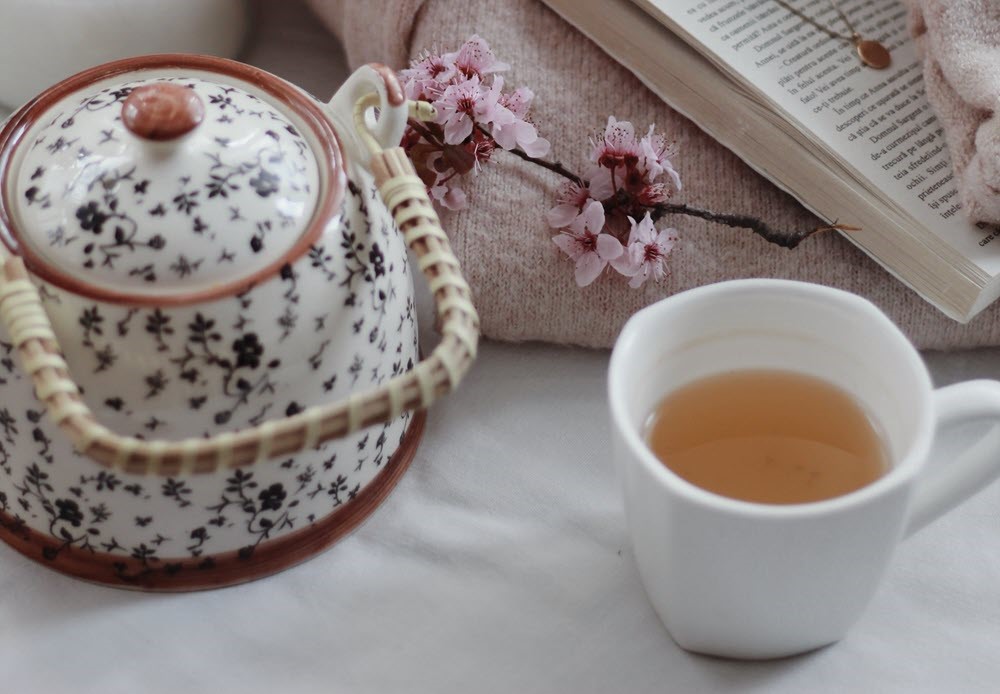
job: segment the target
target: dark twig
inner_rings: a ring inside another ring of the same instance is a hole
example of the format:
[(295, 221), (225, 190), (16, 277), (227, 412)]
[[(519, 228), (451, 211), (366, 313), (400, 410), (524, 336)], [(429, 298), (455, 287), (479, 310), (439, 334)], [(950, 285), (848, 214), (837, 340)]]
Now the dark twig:
[(664, 215), (677, 214), (691, 216), (732, 227), (749, 229), (769, 242), (788, 249), (796, 248), (803, 240), (817, 233), (834, 230), (847, 231), (860, 231), (860, 228), (836, 222), (810, 230), (802, 230), (789, 232), (776, 230), (761, 220), (751, 216), (745, 215), (718, 213), (684, 204), (663, 203), (655, 206), (651, 215), (654, 222)]
[(411, 117), (408, 121), (409, 128), (411, 128), (429, 142), (437, 146), (442, 147), (445, 145), (419, 121)]
[(530, 156), (522, 150), (516, 148), (507, 151), (524, 160), (530, 162), (555, 173), (571, 181), (580, 187), (584, 187), (586, 184), (584, 180), (564, 167), (560, 162), (551, 162)]
[[(569, 180), (579, 186), (583, 187), (587, 184), (583, 179), (567, 169), (559, 162), (551, 162), (531, 156), (519, 148), (515, 148), (507, 151), (515, 156), (553, 172)], [(475, 127), (481, 132), (492, 140), (494, 139), (491, 132), (482, 126), (477, 124)]]

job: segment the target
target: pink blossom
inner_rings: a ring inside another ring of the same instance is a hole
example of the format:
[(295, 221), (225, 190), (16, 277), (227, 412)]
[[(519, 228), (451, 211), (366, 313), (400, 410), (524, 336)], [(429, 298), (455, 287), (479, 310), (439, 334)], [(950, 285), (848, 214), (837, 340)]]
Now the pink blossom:
[(591, 160), (592, 164), (588, 172), (591, 191), (597, 199), (606, 200), (612, 197), (624, 185), (628, 170), (634, 171), (641, 157), (641, 146), (635, 138), (632, 124), (626, 121), (617, 121), (614, 116), (610, 116), (601, 140), (592, 143)]
[(667, 188), (663, 183), (643, 183), (640, 188), (634, 193), (635, 200), (638, 204), (645, 207), (651, 207), (666, 201), (669, 196)]
[(473, 132), (469, 141), (464, 147), (474, 158), (474, 163), (473, 168), (477, 174), (482, 168), (482, 165), (489, 161), (496, 147), (496, 142), (486, 134), (477, 130)]
[(557, 205), (546, 212), (546, 220), (551, 227), (561, 229), (569, 226), (580, 213), (590, 199), (590, 193), (589, 189), (576, 183), (567, 181), (561, 188), (557, 198)]
[(465, 192), (458, 186), (458, 177), (456, 171), (447, 164), (441, 152), (433, 152), (426, 157), (426, 165), (433, 182), (428, 182), (426, 178), (428, 192), (432, 199), (436, 201), (444, 207), (451, 210), (457, 210), (464, 209), (466, 202)]
[(458, 70), (452, 56), (427, 53), (411, 63), (410, 67), (399, 71), (407, 98), (414, 99), (434, 100), (443, 92), (449, 82), (456, 74)]
[[(619, 121), (611, 115), (600, 139), (592, 142), (591, 165), (588, 172), (591, 192), (596, 199), (610, 200), (622, 189), (640, 206), (652, 206), (663, 202), (672, 194), (682, 189), (679, 175), (672, 165), (671, 157), (675, 155), (675, 147), (660, 134), (655, 133), (655, 126), (651, 125), (646, 135), (637, 139), (633, 125), (626, 121)], [(669, 179), (665, 182), (657, 180), (665, 175)]]
[(478, 76), (474, 76), (464, 81), (448, 86), (440, 98), (434, 103), (438, 110), (437, 122), (443, 125), (445, 144), (460, 144), (472, 134), (475, 123), (488, 124), (501, 115), (497, 106), (499, 91), (494, 83), (493, 88), (484, 89)]
[(678, 238), (676, 229), (668, 228), (657, 231), (648, 211), (638, 224), (633, 218), (629, 218), (631, 228), (627, 246), (622, 254), (612, 261), (612, 266), (621, 273), (632, 278), (628, 285), (633, 288), (638, 288), (651, 278), (659, 283), (667, 274), (665, 262)]
[(600, 202), (590, 201), (583, 211), (571, 224), (568, 230), (561, 233), (553, 238), (553, 242), (570, 258), (576, 261), (575, 274), (576, 281), (579, 286), (587, 286), (597, 278), (610, 262), (622, 255), (623, 249), (617, 238), (607, 233), (601, 233), (604, 226), (604, 210)]
[(484, 77), (489, 74), (509, 69), (510, 65), (498, 61), (486, 41), (477, 35), (473, 35), (464, 43), (456, 53), (446, 55), (453, 60), (456, 67), (464, 74), (469, 77), (475, 76)]
[(640, 139), (640, 149), (642, 154), (641, 167), (649, 180), (653, 181), (665, 173), (670, 180), (670, 192), (679, 192), (681, 188), (680, 178), (671, 161), (671, 157), (676, 156), (676, 148), (673, 143), (668, 143), (663, 135), (654, 133), (655, 125), (650, 125), (648, 133)]
[(594, 165), (587, 171), (588, 185), (591, 195), (595, 199), (603, 201), (611, 199), (615, 194), (618, 188), (618, 181), (612, 179), (611, 170), (602, 168)]
[[(508, 112), (503, 118), (495, 118), (492, 133), (500, 147), (509, 150), (519, 147), (528, 155), (534, 157), (543, 157), (550, 151), (550, 143), (545, 139), (538, 136), (535, 126), (526, 119), (530, 105), (534, 95), (532, 90), (522, 87), (511, 93), (501, 93), (497, 103)], [(494, 83), (499, 83), (501, 90), (503, 85), (502, 77), (497, 76)]]
[[(532, 157), (546, 156), (551, 144), (540, 135), (527, 114), (535, 94), (525, 87), (505, 94), (503, 78), (497, 73), (510, 67), (498, 60), (486, 41), (474, 34), (454, 53), (425, 53), (400, 73), (407, 98), (429, 100), (437, 111), (436, 121), (410, 125), (404, 135), (403, 146), (414, 162), (418, 174), (440, 205), (454, 209), (465, 205), (465, 194), (452, 180), (467, 174), (477, 174), (496, 148), (512, 149), (519, 148)], [(578, 215), (581, 208), (577, 206), (573, 216)]]
[(549, 141), (538, 136), (537, 131), (534, 125), (524, 120), (515, 118), (507, 122), (495, 122), (492, 133), (497, 143), (504, 149), (511, 150), (519, 147), (523, 151), (530, 157), (542, 157), (549, 153), (550, 147)]
[(432, 186), (428, 191), (432, 198), (448, 209), (453, 210), (457, 210), (464, 209), (466, 205), (466, 193), (452, 180)]
[(634, 129), (631, 123), (627, 121), (619, 121), (613, 116), (609, 116), (603, 135), (599, 141), (592, 143), (591, 161), (599, 167), (609, 170), (627, 166), (635, 166), (638, 162), (642, 153), (640, 145), (635, 136)]
[(532, 90), (526, 87), (520, 87), (513, 92), (503, 94), (499, 102), (507, 108), (518, 118), (524, 119), (527, 116), (534, 94)]

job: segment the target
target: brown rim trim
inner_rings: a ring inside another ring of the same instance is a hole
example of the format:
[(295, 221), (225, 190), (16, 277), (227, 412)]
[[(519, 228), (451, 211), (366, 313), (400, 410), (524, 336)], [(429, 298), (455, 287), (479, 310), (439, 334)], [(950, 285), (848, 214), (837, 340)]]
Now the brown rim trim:
[(58, 539), (20, 524), (10, 515), (0, 512), (0, 539), (26, 557), (46, 567), (76, 578), (113, 587), (156, 592), (182, 592), (218, 588), (243, 583), (288, 569), (318, 554), (359, 526), (387, 497), (411, 463), (425, 428), (426, 411), (418, 411), (414, 415), (398, 448), (375, 478), (347, 505), (312, 525), (263, 543), (246, 555), (233, 551), (196, 558), (161, 559), (144, 563), (126, 556), (62, 546)]
[(382, 80), (386, 90), (388, 104), (391, 106), (401, 106), (406, 100), (405, 94), (396, 74), (392, 69), (383, 64), (377, 63), (369, 63), (368, 66), (375, 70)]
[[(31, 274), (72, 293), (107, 302), (139, 306), (176, 306), (193, 304), (244, 292), (252, 286), (278, 273), (283, 266), (296, 260), (308, 250), (341, 207), (346, 186), (346, 171), (340, 143), (331, 123), (319, 104), (285, 81), (258, 68), (223, 58), (181, 54), (162, 54), (130, 58), (111, 62), (83, 71), (51, 87), (13, 114), (0, 134), (0, 239), (12, 252), (21, 256)], [(163, 296), (144, 295), (117, 291), (93, 285), (52, 265), (31, 249), (30, 244), (19, 242), (20, 235), (14, 223), (8, 187), (14, 153), (30, 128), (43, 117), (55, 103), (72, 93), (100, 80), (139, 71), (166, 68), (189, 69), (218, 73), (250, 83), (288, 106), (313, 132), (321, 145), (316, 157), (326, 166), (328, 177), (325, 194), (320, 200), (310, 225), (295, 244), (280, 258), (249, 276), (196, 292)]]

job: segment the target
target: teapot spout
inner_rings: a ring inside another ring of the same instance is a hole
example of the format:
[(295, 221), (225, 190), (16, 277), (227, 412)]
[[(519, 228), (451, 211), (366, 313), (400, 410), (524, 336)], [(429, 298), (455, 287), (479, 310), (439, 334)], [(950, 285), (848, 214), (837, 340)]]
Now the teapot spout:
[(370, 108), (366, 118), (369, 129), (382, 148), (399, 146), (406, 126), (408, 115), (407, 101), (403, 90), (394, 72), (386, 66), (373, 63), (359, 68), (346, 80), (328, 103), (328, 109), (334, 121), (350, 160), (369, 168), (371, 154), (360, 138), (353, 120), (353, 110), (359, 99), (378, 94), (378, 116)]

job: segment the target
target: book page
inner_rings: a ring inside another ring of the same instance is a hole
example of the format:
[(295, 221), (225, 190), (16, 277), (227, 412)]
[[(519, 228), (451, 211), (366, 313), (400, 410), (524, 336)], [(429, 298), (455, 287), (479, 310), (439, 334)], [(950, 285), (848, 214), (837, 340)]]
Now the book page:
[[(801, 128), (811, 133), (889, 201), (916, 218), (991, 276), (1000, 273), (1000, 245), (990, 248), (1000, 236), (995, 228), (969, 223), (962, 214), (944, 135), (925, 94), (920, 61), (906, 27), (907, 11), (898, 0), (836, 0), (862, 37), (878, 40), (891, 51), (892, 65), (883, 71), (863, 66), (852, 44), (827, 35), (773, 0), (637, 0), (640, 5), (657, 15), (721, 67), (753, 85)], [(786, 0), (796, 9), (839, 34), (851, 34), (829, 0)]]

